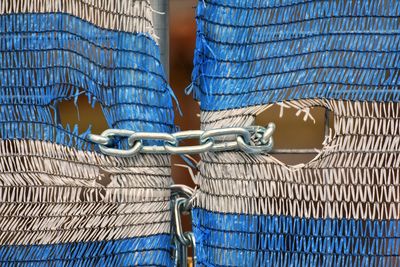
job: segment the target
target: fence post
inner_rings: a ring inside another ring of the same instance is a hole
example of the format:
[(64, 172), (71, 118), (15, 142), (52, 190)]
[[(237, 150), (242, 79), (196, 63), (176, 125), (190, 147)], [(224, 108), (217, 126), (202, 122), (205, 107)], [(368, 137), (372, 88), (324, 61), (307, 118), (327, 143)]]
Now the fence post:
[(150, 0), (153, 9), (159, 12), (161, 12), (164, 14), (160, 14), (154, 13), (153, 15), (154, 27), (156, 35), (161, 39), (158, 40), (160, 48), (161, 60), (164, 67), (165, 73), (169, 79), (169, 0)]

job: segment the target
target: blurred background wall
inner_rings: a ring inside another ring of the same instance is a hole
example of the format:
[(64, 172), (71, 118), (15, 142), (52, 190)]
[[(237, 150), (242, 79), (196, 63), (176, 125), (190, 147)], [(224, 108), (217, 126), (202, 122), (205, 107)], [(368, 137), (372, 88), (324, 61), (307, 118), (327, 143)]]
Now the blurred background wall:
[[(196, 0), (170, 0), (170, 74), (170, 83), (179, 101), (184, 116), (180, 116), (176, 108), (176, 117), (175, 122), (182, 130), (199, 129), (199, 105), (193, 100), (192, 96), (185, 96), (184, 89), (191, 83), (191, 73), (193, 66), (193, 58), (195, 43), (196, 32), (195, 17)], [(270, 121), (276, 122), (277, 128), (275, 138), (276, 147), (281, 148), (321, 148), (324, 137), (323, 130), (324, 109), (320, 108), (315, 109), (312, 113), (315, 119), (315, 123), (311, 120), (304, 122), (302, 116), (295, 111), (286, 111), (283, 118), (279, 118), (279, 107), (274, 107), (260, 115), (256, 122), (260, 125), (266, 125)], [(63, 124), (69, 123), (74, 124), (78, 123), (82, 133), (91, 124), (93, 133), (100, 133), (107, 128), (106, 123), (98, 104), (93, 108), (89, 105), (86, 97), (80, 95), (77, 108), (73, 101), (64, 102), (59, 106)], [(177, 183), (182, 183), (194, 186), (186, 169), (175, 165), (185, 163), (177, 156), (173, 156), (173, 164), (172, 175)], [(277, 155), (278, 158), (289, 164), (294, 164), (308, 161), (315, 155)], [(79, 115), (77, 111), (79, 107)]]
[[(193, 68), (193, 59), (196, 35), (195, 10), (196, 0), (170, 0), (170, 83), (178, 98), (184, 116), (180, 116), (177, 112), (175, 119), (176, 124), (183, 130), (199, 129), (199, 107), (198, 103), (194, 101), (192, 96), (186, 96), (183, 91), (191, 82), (191, 72)], [(194, 185), (186, 169), (175, 165), (172, 170), (173, 177), (177, 183), (182, 183), (193, 186)], [(179, 156), (173, 156), (173, 164), (183, 163)]]

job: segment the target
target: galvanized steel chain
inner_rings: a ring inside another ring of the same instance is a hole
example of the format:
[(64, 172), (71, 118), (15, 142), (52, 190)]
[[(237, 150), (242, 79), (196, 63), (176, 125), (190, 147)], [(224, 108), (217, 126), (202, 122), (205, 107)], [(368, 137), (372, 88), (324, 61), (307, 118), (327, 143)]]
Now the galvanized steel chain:
[[(109, 129), (105, 131), (100, 135), (91, 134), (88, 138), (91, 142), (98, 144), (101, 152), (107, 155), (121, 157), (133, 157), (139, 154), (198, 154), (207, 152), (240, 151), (253, 154), (257, 153), (270, 152), (273, 147), (273, 140), (272, 136), (276, 126), (271, 122), (267, 127), (258, 126), (225, 128), (206, 130), (196, 130), (176, 132), (172, 134), (151, 132), (137, 132), (129, 130), (117, 129)], [(172, 205), (173, 229), (173, 239), (176, 247), (175, 256), (175, 266), (187, 266), (188, 248), (191, 247), (193, 251), (193, 262), (195, 265), (196, 259), (195, 250), (195, 238), (192, 232), (184, 232), (182, 224), (181, 216), (191, 214), (193, 196), (195, 191), (189, 187), (182, 185), (171, 185), (172, 198), (171, 201)], [(116, 148), (117, 140), (126, 139), (128, 145), (127, 149)], [(186, 146), (182, 145), (183, 141), (192, 139), (197, 139), (200, 144), (192, 146)], [(159, 145), (146, 145), (145, 142), (151, 140), (158, 141)]]
[(193, 266), (195, 266), (196, 260), (196, 253), (195, 255), (196, 247), (195, 238), (192, 232), (184, 232), (181, 218), (182, 214), (191, 214), (193, 195), (194, 197), (194, 190), (188, 186), (182, 185), (171, 185), (172, 203), (173, 231), (175, 245), (176, 249), (175, 260), (175, 266), (188, 266), (187, 262), (188, 256), (188, 248), (191, 247), (193, 252)]
[[(106, 155), (124, 157), (132, 157), (140, 153), (153, 154), (198, 154), (208, 152), (215, 152), (239, 150), (249, 154), (268, 152), (272, 150), (273, 146), (273, 140), (272, 136), (275, 129), (275, 124), (271, 123), (266, 127), (258, 126), (225, 128), (206, 130), (194, 130), (177, 132), (172, 134), (166, 133), (144, 132), (137, 132), (128, 130), (114, 129), (109, 129), (105, 131), (100, 135), (96, 135), (92, 134), (88, 137), (90, 141), (99, 145), (100, 151)], [(128, 142), (129, 148), (125, 149), (114, 148), (115, 138), (126, 138)], [(180, 145), (185, 140), (191, 139), (197, 139), (200, 144), (192, 146), (184, 146)], [(144, 142), (151, 140), (160, 141), (162, 145), (145, 145)]]

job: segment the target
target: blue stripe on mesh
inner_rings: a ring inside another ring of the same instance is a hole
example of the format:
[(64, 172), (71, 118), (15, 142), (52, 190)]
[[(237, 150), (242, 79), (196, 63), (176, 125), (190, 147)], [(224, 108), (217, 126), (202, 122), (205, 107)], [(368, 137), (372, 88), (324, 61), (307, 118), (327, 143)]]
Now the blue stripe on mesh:
[(386, 1), (296, 1), (292, 0), (280, 1), (206, 0), (199, 2), (197, 9), (198, 32), (194, 63), (193, 82), (195, 96), (201, 101), (202, 109), (211, 111), (244, 107), (296, 99), (319, 98), (365, 101), (400, 101), (400, 30), (398, 26), (398, 18), (400, 14), (400, 2), (394, 0)]
[(90, 266), (172, 266), (170, 251), (170, 235), (156, 235), (146, 237), (134, 238), (119, 240), (79, 243), (71, 243), (44, 245), (16, 246), (0, 246), (0, 265), (5, 266)]
[(400, 264), (400, 220), (381, 220), (329, 219), (314, 219), (296, 218), (285, 216), (278, 216), (235, 214), (228, 214), (218, 213), (196, 208), (193, 212), (193, 228), (196, 239), (197, 255), (200, 266), (352, 266), (391, 266), (390, 264)]
[(110, 127), (136, 130), (141, 131), (170, 132), (174, 130), (173, 118), (172, 93), (167, 83), (163, 69), (159, 59), (160, 55), (158, 46), (149, 36), (139, 33), (129, 33), (103, 29), (72, 15), (57, 13), (48, 13), (44, 14), (13, 14), (0, 16), (0, 133), (2, 139), (36, 139), (55, 142), (65, 145), (85, 148), (84, 136), (79, 137), (78, 129), (55, 127), (51, 111), (58, 101), (77, 98), (84, 90), (93, 105), (97, 101), (102, 105), (105, 117)]

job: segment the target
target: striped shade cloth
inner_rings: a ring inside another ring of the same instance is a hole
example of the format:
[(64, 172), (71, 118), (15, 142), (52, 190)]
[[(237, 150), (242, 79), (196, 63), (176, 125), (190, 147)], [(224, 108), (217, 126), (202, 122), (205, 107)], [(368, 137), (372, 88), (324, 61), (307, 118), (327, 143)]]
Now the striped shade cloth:
[(196, 198), (193, 220), (199, 266), (400, 266), (400, 260), (400, 60), (400, 1), (390, 0), (336, 1), (282, 0), (199, 0), (197, 7), (197, 44), (195, 54), (192, 90), (201, 104), (201, 121), (203, 129), (253, 125), (256, 115), (274, 105), (295, 109), (308, 115), (312, 107), (324, 107), (333, 113), (333, 127), (315, 158), (306, 163), (293, 166), (283, 163), (271, 154), (250, 155), (239, 152), (205, 153), (199, 167), (200, 173), (196, 178), (199, 187)]
[[(152, 10), (147, 0), (6, 0), (0, 2), (0, 224), (0, 266), (171, 266), (170, 209), (170, 159), (164, 155), (150, 155), (131, 158), (115, 158), (100, 154), (97, 147), (88, 141), (86, 137), (90, 130), (81, 131), (74, 125), (61, 126), (54, 118), (54, 110), (61, 101), (76, 100), (83, 94), (87, 96), (91, 104), (100, 103), (109, 128), (113, 128), (143, 131), (170, 132), (174, 131), (171, 91), (167, 83), (161, 63), (152, 22)], [(127, 145), (121, 142), (120, 147)]]

